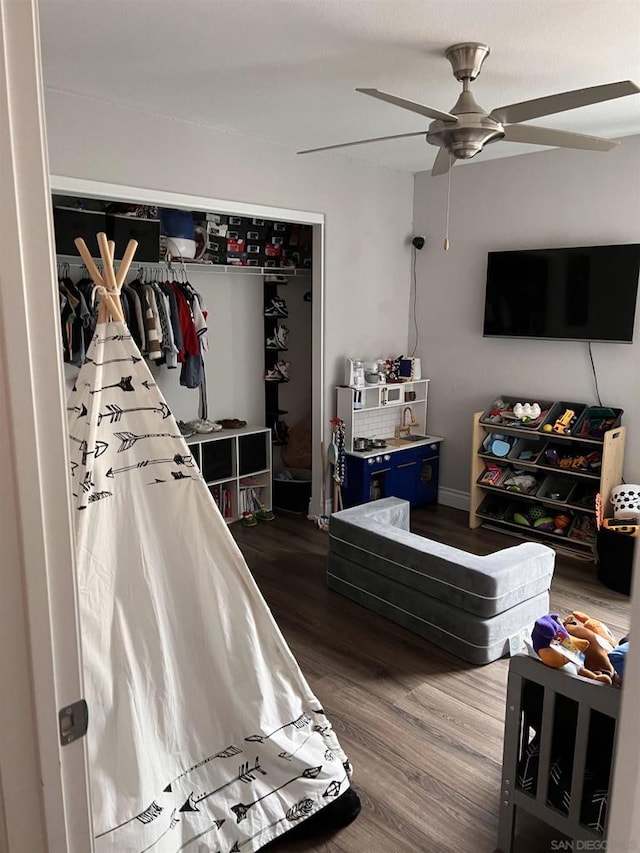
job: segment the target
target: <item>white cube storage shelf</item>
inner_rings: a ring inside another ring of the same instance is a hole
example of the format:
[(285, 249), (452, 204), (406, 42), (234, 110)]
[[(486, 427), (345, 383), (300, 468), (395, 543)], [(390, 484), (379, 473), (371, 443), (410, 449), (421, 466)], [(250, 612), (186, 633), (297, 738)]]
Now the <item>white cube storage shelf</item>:
[(265, 509), (272, 509), (272, 467), (271, 430), (258, 426), (246, 426), (236, 429), (228, 429), (213, 433), (199, 434), (186, 439), (191, 451), (205, 481), (224, 519), (229, 523), (239, 520), (245, 507), (249, 508), (252, 489)]

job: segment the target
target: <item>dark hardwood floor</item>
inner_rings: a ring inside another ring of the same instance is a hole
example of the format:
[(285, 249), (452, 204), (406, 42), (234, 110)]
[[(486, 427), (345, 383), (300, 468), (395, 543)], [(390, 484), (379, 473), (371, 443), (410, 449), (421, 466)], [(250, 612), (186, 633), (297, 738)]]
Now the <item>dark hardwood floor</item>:
[[(279, 853), (489, 853), (495, 849), (501, 764), (507, 658), (482, 667), (472, 666), (330, 590), (325, 585), (325, 560), (329, 536), (303, 517), (280, 513), (275, 521), (252, 529), (233, 524), (233, 533), (260, 588), (314, 692), (318, 696), (354, 766), (353, 786), (362, 799), (362, 812), (356, 821), (337, 833), (305, 842), (281, 841), (272, 848)], [(558, 555), (551, 593), (551, 611), (564, 613), (578, 608), (605, 621), (618, 637), (628, 631), (629, 600), (597, 583), (594, 564)], [(412, 511), (413, 531), (481, 555), (522, 541), (486, 529), (469, 530), (465, 512), (439, 506)], [(540, 823), (522, 817), (518, 822), (516, 853), (541, 853), (552, 850), (559, 835)]]

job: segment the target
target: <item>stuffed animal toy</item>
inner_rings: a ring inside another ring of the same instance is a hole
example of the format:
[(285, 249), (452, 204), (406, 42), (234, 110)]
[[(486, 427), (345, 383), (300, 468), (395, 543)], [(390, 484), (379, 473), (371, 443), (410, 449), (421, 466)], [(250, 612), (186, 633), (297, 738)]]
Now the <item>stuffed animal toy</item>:
[(585, 650), (585, 667), (593, 672), (607, 674), (610, 684), (616, 672), (608, 654), (614, 649), (616, 641), (608, 628), (602, 622), (589, 618), (586, 614), (579, 612), (574, 612), (563, 620), (563, 625), (574, 640), (578, 639), (588, 641), (589, 645)]
[[(610, 674), (596, 672), (584, 665), (586, 663), (585, 656), (591, 644), (587, 638), (573, 637), (562, 623), (558, 614), (549, 614), (536, 620), (532, 633), (532, 639), (533, 647), (539, 658), (547, 665), (558, 669), (569, 663), (574, 664), (578, 675), (608, 684), (613, 683)], [(607, 671), (613, 668), (607, 658), (608, 666)]]

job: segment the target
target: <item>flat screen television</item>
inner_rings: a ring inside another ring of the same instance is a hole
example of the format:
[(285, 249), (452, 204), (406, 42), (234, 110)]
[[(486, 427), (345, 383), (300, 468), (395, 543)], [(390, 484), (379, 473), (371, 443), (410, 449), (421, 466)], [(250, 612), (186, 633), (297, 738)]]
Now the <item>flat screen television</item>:
[(530, 338), (631, 343), (633, 339), (634, 323), (640, 266), (640, 244), (622, 244), (618, 245), (488, 252), (483, 335), (487, 337)]

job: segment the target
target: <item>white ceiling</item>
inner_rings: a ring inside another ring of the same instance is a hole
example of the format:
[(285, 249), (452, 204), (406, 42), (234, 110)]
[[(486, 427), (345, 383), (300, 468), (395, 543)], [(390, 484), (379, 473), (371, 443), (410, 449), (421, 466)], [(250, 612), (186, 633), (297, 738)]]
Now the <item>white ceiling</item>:
[[(477, 100), (486, 109), (562, 91), (630, 78), (640, 85), (640, 2), (636, 0), (169, 0), (39, 0), (45, 86), (99, 98), (291, 146), (292, 150), (425, 129), (429, 122), (419, 116), (355, 92), (356, 86), (377, 88), (445, 110), (452, 108), (460, 90), (443, 51), (450, 44), (467, 40), (487, 43), (492, 51), (472, 89)], [(640, 94), (607, 103), (585, 107), (534, 122), (539, 125), (610, 137), (640, 134)], [(411, 172), (429, 169), (438, 150), (419, 137), (306, 156), (311, 157), (351, 157)], [(503, 142), (488, 147), (478, 158), (489, 159), (545, 149)]]

